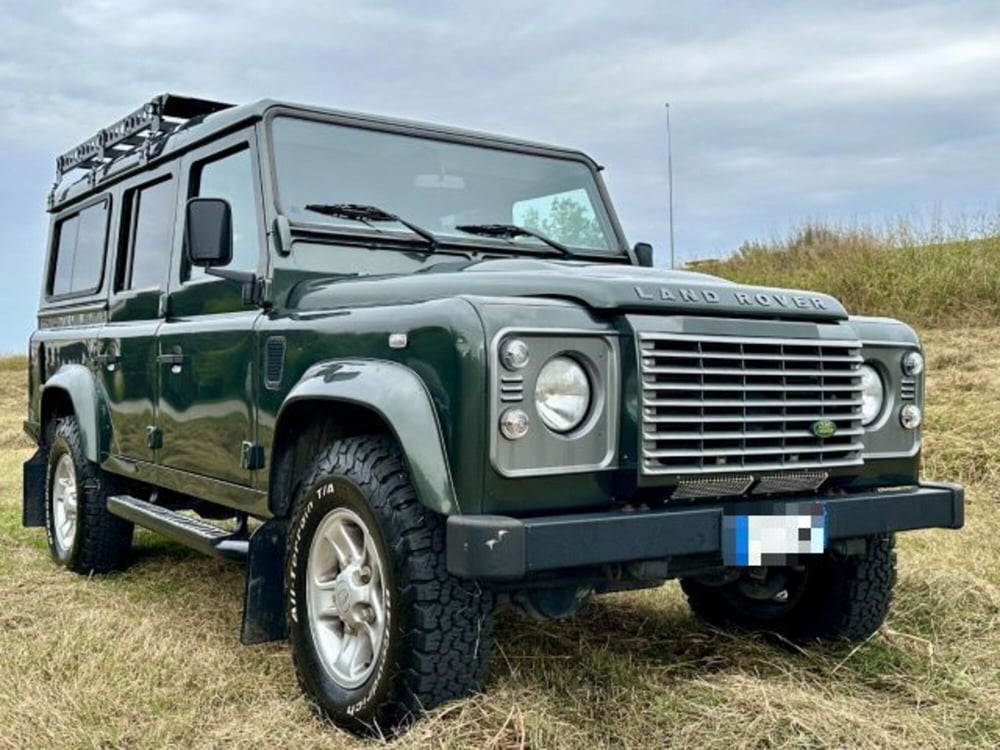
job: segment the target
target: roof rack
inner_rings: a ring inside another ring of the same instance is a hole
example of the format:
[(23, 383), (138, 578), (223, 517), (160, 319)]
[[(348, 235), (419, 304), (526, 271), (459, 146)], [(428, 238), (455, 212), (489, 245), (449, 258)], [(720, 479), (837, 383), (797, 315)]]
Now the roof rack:
[(54, 207), (56, 200), (56, 192), (66, 174), (76, 169), (91, 170), (92, 180), (96, 182), (96, 171), (110, 164), (121, 156), (146, 148), (155, 137), (172, 132), (191, 119), (234, 107), (230, 104), (163, 93), (127, 116), (100, 131), (88, 140), (57, 157), (55, 183), (49, 195), (49, 207)]

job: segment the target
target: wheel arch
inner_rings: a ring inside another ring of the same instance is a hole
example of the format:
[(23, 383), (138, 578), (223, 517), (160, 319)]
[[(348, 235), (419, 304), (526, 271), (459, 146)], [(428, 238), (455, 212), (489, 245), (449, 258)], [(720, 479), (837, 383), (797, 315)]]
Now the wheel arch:
[(99, 463), (110, 438), (110, 426), (107, 409), (96, 386), (92, 372), (82, 364), (64, 365), (46, 381), (41, 390), (40, 411), (39, 417), (44, 439), (45, 427), (52, 419), (71, 415), (75, 416), (80, 429), (83, 451), (88, 460)]
[(437, 414), (426, 386), (414, 371), (401, 364), (380, 360), (330, 360), (311, 366), (291, 390), (282, 405), (275, 424), (269, 487), (269, 509), (274, 516), (283, 517), (288, 514), (296, 489), (296, 477), (301, 477), (320, 446), (332, 440), (364, 434), (381, 433), (391, 435), (400, 447), (406, 461), (417, 496), (422, 505), (444, 515), (460, 512), (456, 496)]

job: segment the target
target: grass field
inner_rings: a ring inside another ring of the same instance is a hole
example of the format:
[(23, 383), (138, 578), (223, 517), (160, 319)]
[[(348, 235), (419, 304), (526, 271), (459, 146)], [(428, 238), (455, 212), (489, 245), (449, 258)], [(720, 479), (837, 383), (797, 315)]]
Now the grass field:
[(697, 269), (736, 281), (782, 287), (822, 290), (838, 298), (853, 312), (894, 317), (925, 327), (980, 326), (990, 322), (1000, 325), (1000, 273), (1000, 214), (980, 218), (975, 227), (961, 225), (953, 229), (922, 229), (903, 220), (894, 226), (876, 230), (868, 227), (838, 228), (819, 224), (807, 225), (784, 238), (768, 242), (747, 242), (728, 260), (695, 263)]
[[(767, 639), (706, 629), (691, 617), (677, 586), (597, 599), (569, 622), (537, 624), (511, 613), (500, 616), (488, 694), (439, 708), (392, 747), (578, 748), (931, 748), (1000, 747), (1000, 429), (1000, 327), (961, 327), (957, 318), (951, 327), (924, 330), (929, 363), (925, 476), (968, 483), (967, 526), (961, 532), (925, 531), (900, 536), (898, 594), (886, 626), (867, 642), (851, 646), (797, 648)], [(25, 411), (24, 359), (0, 361), (0, 748), (288, 747), (347, 748), (368, 746), (316, 720), (296, 687), (286, 644), (241, 647), (238, 637), (243, 580), (238, 567), (202, 557), (141, 531), (137, 536), (135, 565), (122, 576), (87, 579), (59, 570), (49, 560), (42, 531), (20, 528), (20, 470), (31, 450), (19, 427)]]

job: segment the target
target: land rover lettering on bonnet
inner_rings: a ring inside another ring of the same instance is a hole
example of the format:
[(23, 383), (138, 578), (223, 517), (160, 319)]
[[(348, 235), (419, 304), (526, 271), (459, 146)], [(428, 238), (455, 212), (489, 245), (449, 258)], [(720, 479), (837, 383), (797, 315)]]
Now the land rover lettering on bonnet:
[(709, 622), (772, 630), (794, 639), (865, 639), (883, 623), (893, 593), (895, 532), (963, 525), (962, 489), (919, 481), (924, 376), (920, 343), (911, 328), (898, 321), (852, 317), (827, 294), (743, 286), (703, 274), (652, 268), (649, 245), (628, 246), (594, 161), (579, 151), (437, 126), (271, 101), (241, 106), (164, 94), (59, 156), (37, 329), (30, 339), (30, 400), (25, 428), (39, 448), (24, 467), (23, 524), (45, 528), (53, 560), (82, 575), (122, 570), (130, 563), (134, 525), (246, 567), (242, 639), (247, 644), (287, 638), (300, 684), (320, 713), (355, 733), (395, 733), (427, 709), (485, 688), (496, 607), (503, 602), (538, 618), (568, 618), (590, 595), (680, 581), (694, 612)]

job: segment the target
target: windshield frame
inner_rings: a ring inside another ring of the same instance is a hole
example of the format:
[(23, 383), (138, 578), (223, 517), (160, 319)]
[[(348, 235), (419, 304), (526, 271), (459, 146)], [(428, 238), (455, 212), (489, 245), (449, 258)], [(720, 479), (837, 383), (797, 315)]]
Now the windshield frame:
[[(280, 117), (285, 117), (481, 148), (558, 159), (583, 165), (590, 175), (608, 222), (610, 249), (575, 248), (574, 260), (614, 261), (635, 264), (635, 260), (626, 240), (609, 194), (600, 174), (602, 168), (583, 152), (470, 131), (423, 123), (373, 117), (352, 113), (299, 108), (287, 105), (270, 107), (264, 114), (263, 121), (267, 156), (266, 163), (274, 208), (279, 215), (284, 215), (277, 176), (276, 151), (274, 144), (273, 121)], [(408, 229), (390, 227), (374, 229), (360, 223), (356, 226), (319, 220), (310, 222), (294, 218), (289, 225), (309, 232), (354, 237), (368, 241), (384, 242), (387, 246), (413, 243), (413, 235)], [(496, 253), (505, 249), (511, 255), (531, 256), (535, 255), (552, 256), (555, 252), (543, 243), (528, 237), (500, 240), (470, 234), (467, 238), (450, 235), (441, 238), (441, 249), (448, 248)]]

